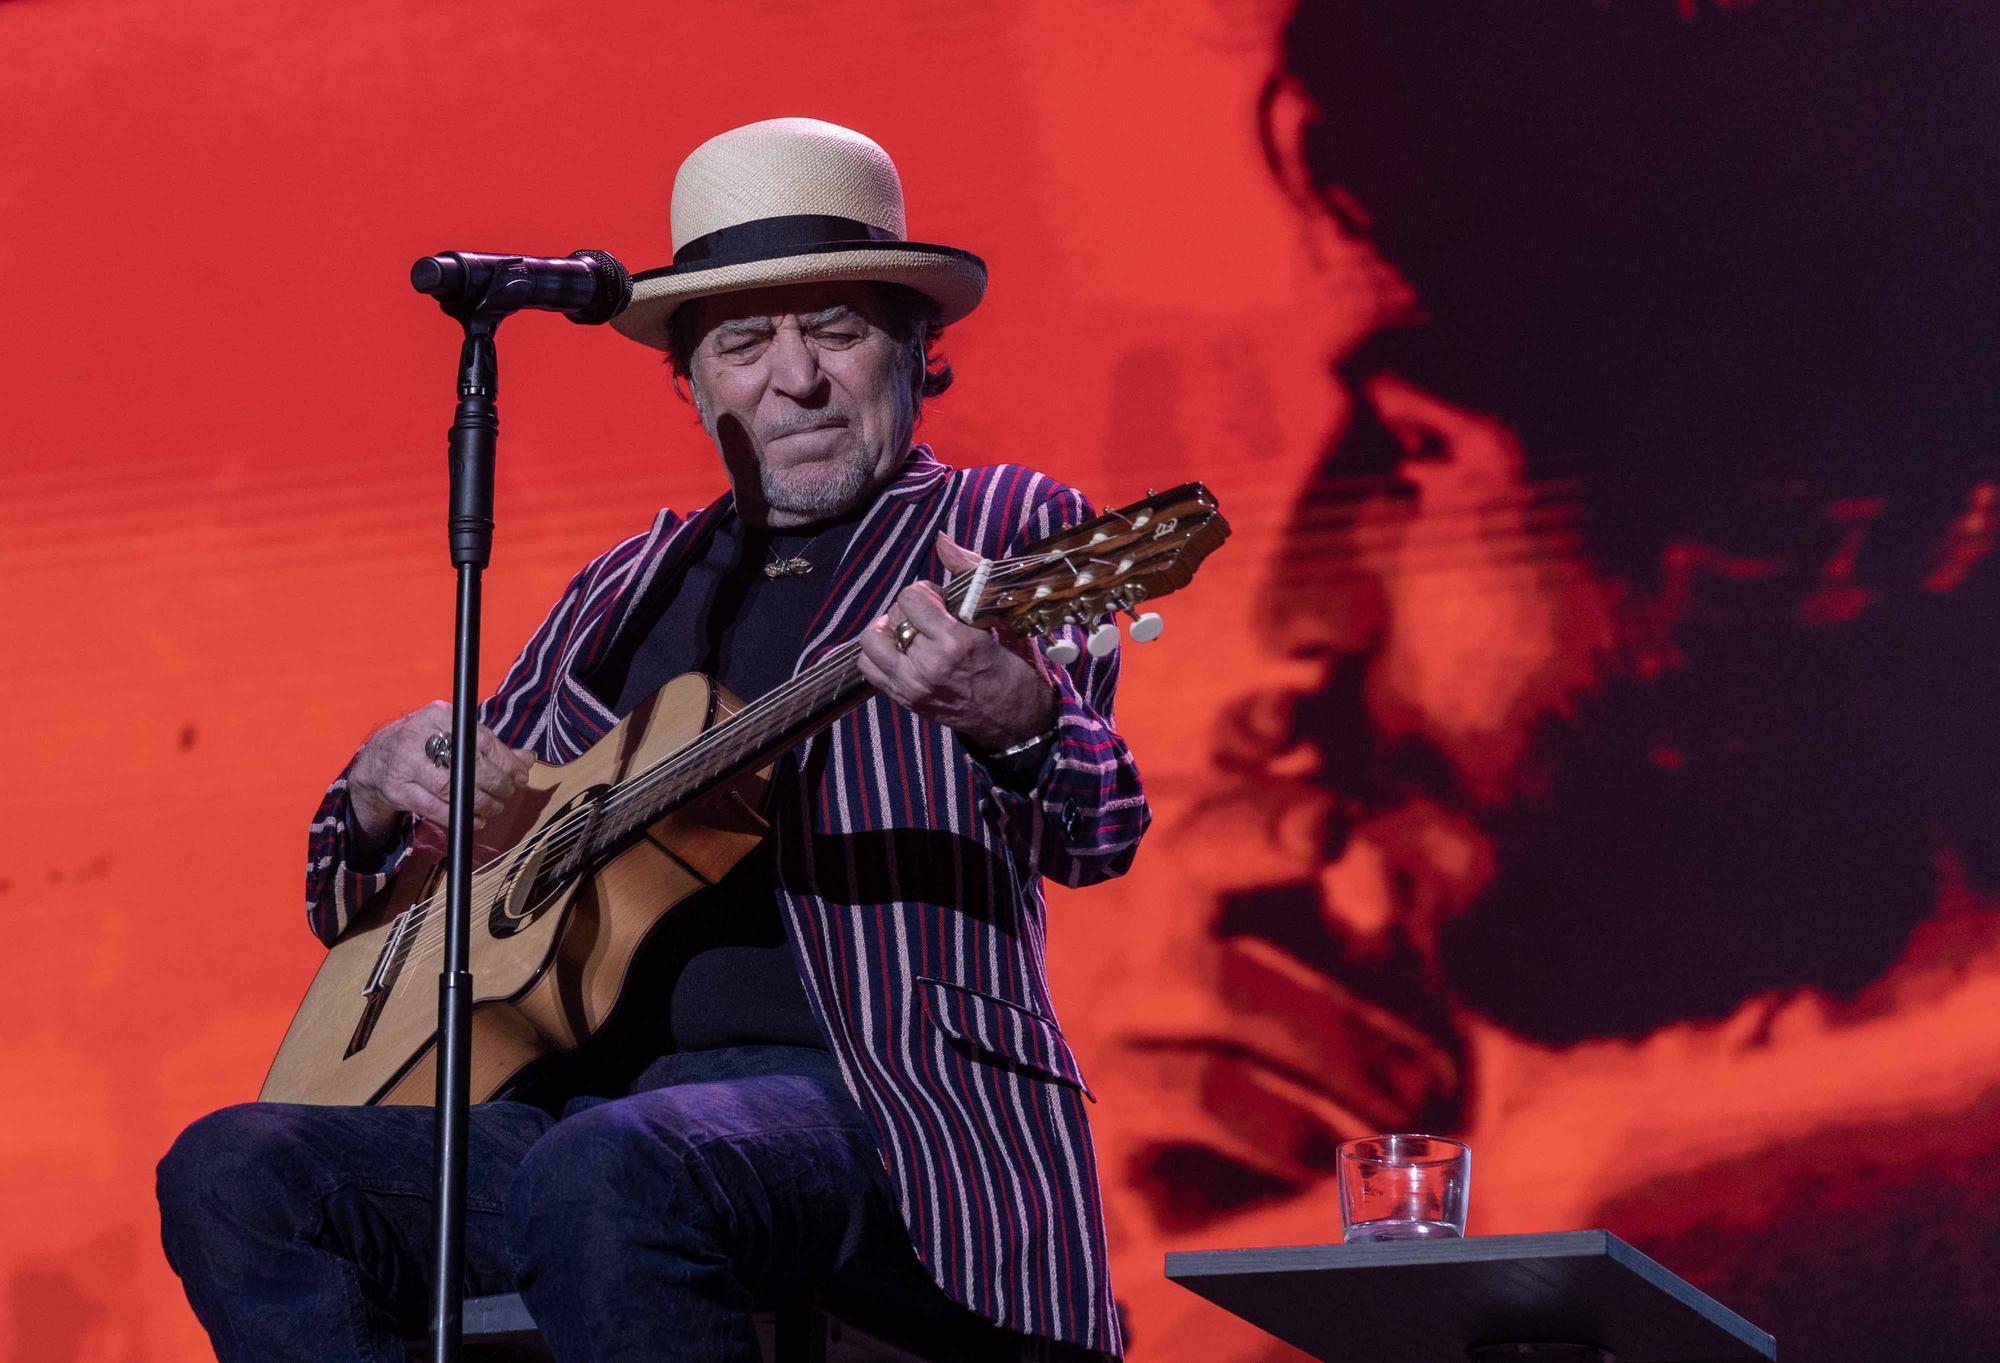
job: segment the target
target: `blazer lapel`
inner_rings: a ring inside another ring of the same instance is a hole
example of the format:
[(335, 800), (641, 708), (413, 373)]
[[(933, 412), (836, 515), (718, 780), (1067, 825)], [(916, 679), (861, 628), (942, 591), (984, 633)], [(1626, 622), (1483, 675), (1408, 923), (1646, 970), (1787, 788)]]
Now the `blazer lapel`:
[(932, 543), (949, 505), (953, 470), (934, 458), (928, 445), (915, 445), (894, 479), (877, 498), (849, 541), (825, 600), (808, 629), (795, 675), (828, 650), (856, 637), (870, 620), (880, 614), (900, 588), (918, 577), (932, 575), (937, 567)]
[(733, 506), (733, 492), (727, 492), (688, 518), (668, 524), (663, 516), (641, 553), (641, 566), (608, 613), (608, 620), (590, 646), (579, 650), (563, 679), (570, 715), (587, 733), (586, 747), (607, 733), (618, 718), (591, 685), (591, 676), (615, 651), (640, 602), (659, 583), (673, 581), (682, 572), (692, 556), (705, 546), (724, 514)]
[(633, 586), (616, 608), (606, 641), (606, 652), (615, 645), (639, 603), (658, 581), (672, 579), (682, 571), (692, 554), (707, 544), (723, 514), (733, 507), (734, 493), (729, 491), (675, 526), (646, 551), (647, 563), (635, 577)]

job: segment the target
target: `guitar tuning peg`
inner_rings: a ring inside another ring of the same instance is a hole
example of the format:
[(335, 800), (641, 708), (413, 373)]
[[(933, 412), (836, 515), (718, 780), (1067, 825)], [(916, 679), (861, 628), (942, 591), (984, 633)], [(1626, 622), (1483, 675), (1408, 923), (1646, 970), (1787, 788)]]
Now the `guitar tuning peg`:
[(1135, 615), (1129, 632), (1133, 641), (1139, 643), (1151, 642), (1159, 637), (1164, 627), (1164, 622), (1159, 613), (1150, 611)]
[(1088, 651), (1093, 658), (1102, 658), (1107, 656), (1120, 645), (1121, 639), (1119, 628), (1115, 620), (1108, 619), (1092, 630), (1087, 642)]
[(1066, 667), (1076, 662), (1081, 655), (1081, 651), (1073, 639), (1059, 638), (1047, 646), (1047, 657), (1057, 665)]

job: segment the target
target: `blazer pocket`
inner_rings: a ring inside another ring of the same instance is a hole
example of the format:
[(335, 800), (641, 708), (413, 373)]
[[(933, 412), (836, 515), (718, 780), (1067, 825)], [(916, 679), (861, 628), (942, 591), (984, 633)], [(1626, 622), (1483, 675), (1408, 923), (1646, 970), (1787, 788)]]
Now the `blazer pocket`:
[(930, 977), (918, 977), (915, 982), (924, 1012), (941, 1032), (979, 1056), (1000, 1060), (1042, 1078), (1071, 1086), (1096, 1101), (1084, 1080), (1074, 1056), (1054, 1022), (1041, 1013), (974, 990)]

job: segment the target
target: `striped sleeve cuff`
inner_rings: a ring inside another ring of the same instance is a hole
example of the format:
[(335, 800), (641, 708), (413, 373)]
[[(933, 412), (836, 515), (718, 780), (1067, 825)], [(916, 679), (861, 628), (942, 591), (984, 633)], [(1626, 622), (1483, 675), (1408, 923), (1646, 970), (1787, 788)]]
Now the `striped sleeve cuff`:
[(379, 867), (364, 872), (350, 866), (348, 822), (351, 813), (345, 772), (331, 784), (314, 818), (310, 829), (306, 883), (306, 908), (309, 927), (320, 940), (331, 945), (361, 911), (386, 889), (411, 853), (413, 821), (406, 815), (399, 818), (396, 838)]

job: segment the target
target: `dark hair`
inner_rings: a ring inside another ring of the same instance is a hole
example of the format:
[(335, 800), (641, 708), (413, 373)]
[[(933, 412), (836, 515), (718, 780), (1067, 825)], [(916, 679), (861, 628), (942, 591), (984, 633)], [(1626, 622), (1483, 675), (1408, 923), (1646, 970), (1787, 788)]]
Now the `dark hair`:
[[(1781, 556), (1787, 532), (1758, 494), (1797, 486), (1805, 503), (1880, 497), (1866, 552), (1887, 598), (1840, 627), (1768, 628), (1818, 566), (1732, 592), (1769, 613), (1685, 606), (1668, 675), (1607, 685), (1544, 722), (1542, 771), (1490, 825), (1509, 851), (1478, 909), (1447, 928), (1441, 951), (1460, 998), (1510, 1028), (1558, 1044), (1605, 1031), (1636, 1035), (1690, 1012), (1718, 1016), (1759, 991), (1813, 984), (1845, 994), (1880, 976), (1936, 905), (1942, 845), (1985, 887), (2000, 883), (2000, 842), (1992, 833), (1993, 565), (1958, 588), (1924, 586), (1920, 571), (1974, 486), (1994, 482), (2000, 413), (1989, 392), (2000, 361), (1999, 27), (1953, 0), (1298, 0), (1263, 107), (1274, 170), (1303, 169), (1317, 207), (1376, 248), (1412, 286), (1430, 324), (1393, 363), (1439, 397), (1496, 415), (1520, 435), (1531, 480), (1576, 476), (1587, 489), (1584, 534), (1597, 561), (1635, 578), (1687, 535)], [(1753, 756), (1694, 765), (1672, 785), (1651, 785), (1612, 733), (1643, 737), (1666, 715), (1679, 733), (1723, 735)], [(1288, 86), (1313, 108), (1296, 148), (1276, 145), (1270, 116)]]
[(2000, 154), (1996, 27), (1963, 4), (1899, 0), (1298, 0), (1265, 103), (1295, 87), (1314, 110), (1295, 148), (1266, 147), (1282, 163), (1293, 157), (1344, 230), (1370, 240), (1413, 286), (1431, 321), (1420, 382), (1459, 404), (1496, 414), (1522, 435), (1532, 475), (1595, 478), (1595, 511), (1615, 544), (1646, 540), (1721, 514), (1751, 481), (1804, 480), (1827, 498), (1897, 491), (1899, 502), (1927, 501), (1931, 534), (2000, 444), (1991, 388), (2000, 342)]
[[(923, 401), (943, 394), (953, 384), (954, 374), (950, 362), (935, 351), (943, 331), (938, 304), (923, 294), (906, 286), (872, 281), (870, 287), (883, 314), (885, 327), (898, 342), (908, 347), (919, 415)], [(701, 340), (699, 299), (679, 306), (671, 316), (667, 326), (667, 359), (676, 393), (690, 400), (691, 370), (693, 355)]]

